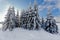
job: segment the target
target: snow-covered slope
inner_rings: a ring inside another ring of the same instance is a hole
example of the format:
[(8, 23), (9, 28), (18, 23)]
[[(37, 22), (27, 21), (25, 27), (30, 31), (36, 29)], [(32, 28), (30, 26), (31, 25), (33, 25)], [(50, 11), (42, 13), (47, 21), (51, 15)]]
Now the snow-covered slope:
[(57, 23), (59, 31), (60, 34), (60, 23)]
[[(19, 28), (17, 28), (12, 31), (6, 31), (4, 32), (0, 30), (0, 40), (60, 40), (60, 34), (51, 34), (47, 32), (42, 29), (37, 31), (38, 30), (35, 30), (31, 31), (33, 30), (28, 31), (30, 30), (26, 30)], [(58, 24), (59, 26), (60, 26), (60, 24)], [(60, 29), (59, 30), (60, 32)], [(59, 27), (59, 28), (60, 28), (60, 27)]]

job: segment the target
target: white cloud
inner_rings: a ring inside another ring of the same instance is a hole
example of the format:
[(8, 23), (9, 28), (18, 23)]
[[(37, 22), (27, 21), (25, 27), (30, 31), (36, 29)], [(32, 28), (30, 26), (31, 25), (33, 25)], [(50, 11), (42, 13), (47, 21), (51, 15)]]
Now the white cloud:
[(57, 3), (56, 7), (60, 9), (60, 0), (57, 0)]
[(6, 5), (4, 9), (3, 8), (1, 12), (0, 10), (0, 22), (5, 20), (4, 19), (4, 18), (7, 12), (9, 5)]
[(39, 11), (41, 11), (45, 8), (47, 7), (39, 5), (38, 7)]
[[(53, 1), (55, 2), (55, 0), (45, 0), (43, 1), (45, 2), (41, 3), (46, 5), (39, 5), (39, 10), (41, 11), (45, 8), (52, 8), (55, 7), (51, 5), (49, 4), (48, 4), (50, 2), (51, 3)], [(48, 3), (46, 4), (45, 4), (47, 1)]]
[(49, 1), (49, 2), (53, 1), (57, 1), (55, 0), (43, 0), (45, 1)]
[(60, 16), (53, 17), (56, 19), (56, 22), (60, 22)]

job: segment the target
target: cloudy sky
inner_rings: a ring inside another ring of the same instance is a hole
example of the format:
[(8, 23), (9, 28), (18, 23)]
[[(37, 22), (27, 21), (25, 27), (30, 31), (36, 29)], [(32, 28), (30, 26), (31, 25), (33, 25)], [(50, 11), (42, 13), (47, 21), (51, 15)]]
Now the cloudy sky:
[[(7, 13), (7, 11), (9, 7), (10, 6), (14, 6), (16, 10), (17, 9), (21, 11), (23, 9), (27, 9), (29, 5), (30, 1), (31, 2), (33, 7), (34, 0), (0, 0), (0, 21), (3, 21), (6, 13)], [(49, 1), (45, 0), (37, 0), (37, 2), (39, 6), (39, 14), (42, 18), (42, 16), (45, 17), (46, 17), (47, 12), (47, 8), (48, 6), (52, 6), (52, 12), (51, 10), (52, 15), (56, 16), (54, 17), (59, 17), (60, 15), (60, 1), (58, 0), (47, 0)]]

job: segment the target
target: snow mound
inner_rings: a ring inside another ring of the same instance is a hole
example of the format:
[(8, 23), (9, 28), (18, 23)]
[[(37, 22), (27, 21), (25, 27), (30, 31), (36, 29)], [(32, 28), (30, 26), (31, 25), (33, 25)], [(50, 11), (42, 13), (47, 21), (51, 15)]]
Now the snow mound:
[[(60, 40), (60, 34), (52, 34), (47, 32), (42, 29), (37, 31), (38, 30), (27, 30), (19, 28), (17, 28), (12, 31), (6, 31), (4, 32), (0, 30), (0, 40)], [(59, 25), (60, 27), (60, 24), (58, 24)], [(60, 30), (60, 29), (59, 28), (59, 30)]]

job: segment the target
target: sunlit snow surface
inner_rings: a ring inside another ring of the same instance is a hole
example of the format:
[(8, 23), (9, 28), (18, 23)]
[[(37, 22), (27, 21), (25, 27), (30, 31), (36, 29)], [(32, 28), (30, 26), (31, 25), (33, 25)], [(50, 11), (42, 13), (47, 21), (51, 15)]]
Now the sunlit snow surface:
[(17, 28), (12, 31), (6, 31), (4, 32), (0, 30), (0, 40), (60, 40), (60, 24), (59, 23), (57, 24), (59, 27), (59, 33), (57, 34), (51, 34), (47, 32), (42, 29), (37, 31), (36, 30), (32, 30), (28, 31), (30, 30), (26, 30), (19, 28)]

